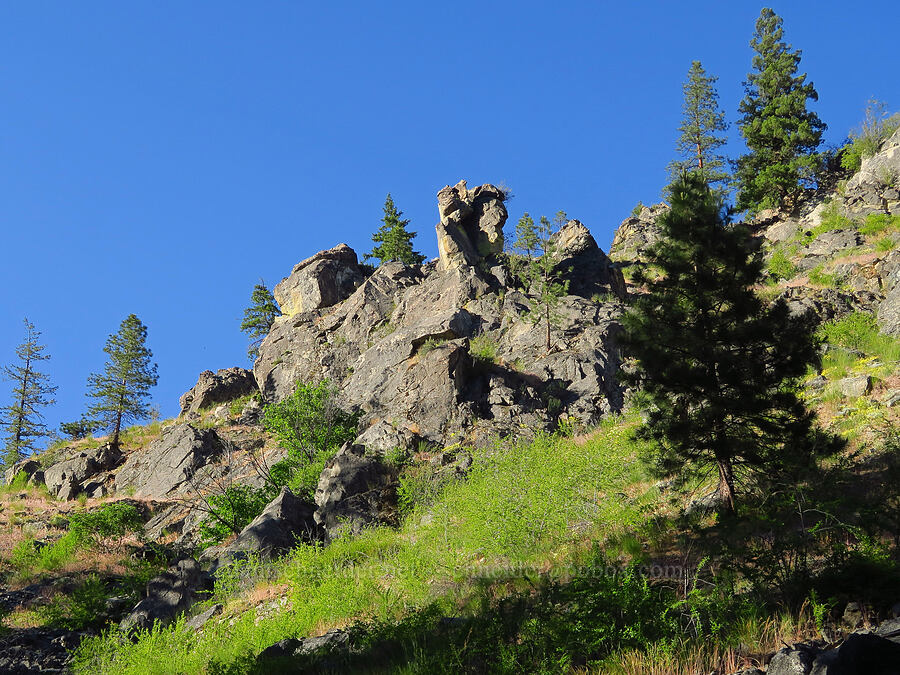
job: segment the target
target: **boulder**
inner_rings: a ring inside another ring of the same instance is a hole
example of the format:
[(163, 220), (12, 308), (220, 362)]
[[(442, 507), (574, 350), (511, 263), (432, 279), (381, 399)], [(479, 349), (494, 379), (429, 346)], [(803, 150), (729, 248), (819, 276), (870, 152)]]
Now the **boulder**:
[[(860, 632), (849, 635), (839, 647), (819, 654), (810, 670), (806, 671), (812, 675), (900, 675), (900, 645), (874, 633), (866, 632)], [(772, 675), (773, 671), (770, 664), (768, 675)]]
[(347, 244), (341, 244), (336, 247), (319, 253), (295, 265), (290, 275), (277, 284), (273, 290), (273, 294), (283, 314), (288, 317), (333, 305), (349, 297), (363, 280), (363, 274), (359, 267), (356, 253)]
[(167, 571), (151, 580), (146, 587), (145, 596), (119, 624), (120, 629), (127, 633), (142, 630), (149, 630), (155, 622), (166, 623), (174, 619), (197, 601), (204, 590), (211, 588), (211, 577), (203, 571), (198, 563), (192, 559), (183, 559)]
[(440, 221), (436, 227), (441, 270), (446, 271), (476, 264), (479, 259), (494, 256), (502, 252), (504, 243), (503, 230), (508, 215), (504, 202), (507, 196), (501, 189), (487, 183), (471, 190), (463, 179), (456, 185), (443, 187), (437, 194)]
[(181, 415), (196, 413), (203, 409), (259, 392), (252, 371), (237, 367), (218, 370), (215, 374), (211, 371), (205, 371), (200, 374), (196, 385), (180, 397)]
[(329, 540), (346, 531), (356, 535), (365, 527), (377, 524), (395, 524), (397, 519), (395, 482), (396, 477), (391, 469), (375, 458), (366, 456), (364, 447), (347, 444), (343, 446), (334, 457), (327, 462), (320, 477), (315, 493), (316, 511), (313, 518), (324, 530)]
[(778, 220), (764, 230), (763, 235), (765, 239), (772, 243), (778, 243), (788, 241), (794, 238), (798, 233), (800, 229), (800, 224), (793, 220)]
[(768, 665), (767, 675), (809, 675), (815, 658), (820, 650), (804, 644), (799, 644), (792, 647), (785, 647), (775, 653)]
[(900, 336), (900, 285), (895, 285), (886, 295), (878, 307), (876, 318), (879, 326), (882, 332), (888, 335), (895, 336)]
[(30, 480), (33, 475), (37, 473), (41, 473), (41, 467), (40, 463), (32, 459), (24, 459), (12, 465), (5, 470), (4, 475), (4, 481), (7, 486), (11, 485), (19, 474), (25, 474), (26, 480)]
[(199, 469), (218, 458), (226, 448), (215, 431), (211, 429), (200, 430), (189, 424), (179, 424), (163, 430), (161, 435), (144, 450), (131, 453), (116, 475), (116, 489), (120, 492), (133, 491), (134, 496), (141, 497), (162, 498), (187, 494), (193, 489), (190, 482)]
[[(799, 255), (805, 258), (822, 256), (830, 258), (841, 251), (859, 246), (864, 242), (861, 236), (856, 230), (833, 230), (821, 234), (805, 247), (799, 251)], [(815, 264), (820, 263), (816, 259)]]
[(296, 638), (288, 638), (271, 645), (262, 651), (257, 658), (257, 665), (264, 667), (274, 661), (279, 665), (286, 664), (292, 658), (327, 652), (346, 653), (350, 651), (350, 636), (347, 631), (339, 629), (333, 629), (322, 635), (300, 639)]
[(866, 395), (871, 391), (872, 385), (871, 377), (866, 375), (847, 377), (842, 379), (837, 382), (837, 387), (843, 396), (851, 398), (855, 398)]
[(276, 498), (266, 506), (262, 513), (246, 526), (232, 543), (218, 549), (203, 557), (217, 559), (216, 568), (246, 553), (255, 554), (264, 559), (270, 560), (287, 551), (299, 541), (309, 542), (318, 539), (318, 528), (313, 518), (314, 505), (295, 496), (288, 488), (284, 487)]
[[(62, 501), (73, 499), (85, 490), (85, 481), (103, 472), (119, 466), (124, 458), (123, 453), (108, 443), (97, 448), (80, 452), (75, 456), (57, 463), (47, 468), (44, 472), (44, 481), (50, 494)], [(91, 491), (96, 489), (98, 485), (93, 485)]]
[(574, 295), (590, 298), (596, 295), (610, 294), (619, 299), (624, 299), (626, 295), (625, 282), (622, 273), (600, 249), (587, 227), (577, 220), (570, 220), (554, 236), (556, 249), (557, 269), (562, 270), (562, 278), (569, 282), (569, 292)]

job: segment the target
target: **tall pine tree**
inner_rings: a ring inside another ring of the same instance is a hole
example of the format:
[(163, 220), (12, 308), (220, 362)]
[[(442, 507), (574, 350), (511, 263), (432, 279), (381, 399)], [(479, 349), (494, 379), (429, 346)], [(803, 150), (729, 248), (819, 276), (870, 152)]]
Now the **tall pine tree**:
[(637, 367), (622, 374), (623, 381), (640, 389), (648, 416), (638, 435), (655, 442), (651, 464), (659, 475), (682, 482), (710, 474), (718, 477), (718, 492), (725, 510), (735, 511), (737, 489), (742, 480), (807, 467), (816, 449), (812, 428), (813, 418), (791, 386), (818, 357), (813, 325), (806, 317), (793, 317), (783, 300), (767, 306), (754, 292), (764, 264), (744, 227), (725, 226), (720, 200), (697, 174), (686, 174), (672, 185), (672, 209), (659, 220), (663, 236), (647, 253), (654, 272), (637, 271), (635, 282), (646, 287), (624, 319), (623, 347)]
[(678, 129), (681, 133), (675, 147), (680, 158), (669, 164), (670, 183), (674, 181), (682, 174), (689, 171), (697, 171), (703, 176), (709, 185), (724, 193), (729, 177), (726, 167), (726, 159), (718, 150), (728, 142), (724, 134), (727, 129), (724, 113), (719, 107), (715, 84), (718, 78), (707, 75), (700, 61), (693, 61), (686, 80), (683, 84), (682, 122)]
[(18, 364), (4, 367), (3, 371), (7, 378), (13, 382), (12, 401), (11, 405), (0, 408), (0, 422), (6, 431), (3, 454), (3, 463), (8, 466), (34, 452), (34, 441), (48, 434), (40, 409), (55, 402), (52, 397), (58, 387), (50, 385), (48, 376), (37, 370), (40, 362), (47, 360), (51, 357), (44, 353), (45, 347), (39, 343), (40, 333), (26, 317), (24, 321), (26, 332), (25, 341), (16, 348), (16, 355), (19, 360)]
[(258, 356), (260, 343), (270, 331), (276, 317), (280, 316), (281, 312), (272, 293), (263, 282), (255, 285), (251, 295), (251, 306), (245, 309), (244, 316), (239, 328), (248, 334), (250, 341), (248, 348), (248, 356), (253, 362)]
[(737, 160), (736, 176), (738, 184), (737, 209), (753, 211), (769, 207), (793, 209), (806, 188), (813, 184), (822, 160), (816, 152), (826, 126), (815, 113), (807, 110), (807, 101), (818, 101), (818, 95), (812, 83), (806, 82), (806, 74), (797, 74), (802, 53), (783, 41), (782, 19), (769, 8), (763, 8), (756, 22), (756, 30), (750, 44), (756, 53), (752, 61), (753, 70), (745, 83), (745, 96), (739, 105), (739, 127), (749, 152)]
[(151, 363), (152, 353), (146, 346), (147, 329), (135, 315), (131, 313), (121, 324), (118, 332), (109, 336), (104, 351), (109, 355), (102, 374), (90, 374), (88, 382), (88, 396), (97, 400), (89, 407), (88, 414), (112, 432), (111, 444), (118, 448), (120, 435), (123, 424), (145, 418), (150, 414), (148, 402), (149, 390), (158, 381), (156, 364)]
[(399, 261), (407, 265), (420, 265), (424, 260), (424, 256), (413, 249), (412, 242), (417, 233), (408, 231), (406, 227), (410, 221), (402, 218), (402, 212), (397, 209), (390, 194), (388, 193), (383, 209), (382, 225), (372, 238), (376, 245), (371, 253), (363, 255), (365, 260), (377, 259), (380, 264), (391, 261)]

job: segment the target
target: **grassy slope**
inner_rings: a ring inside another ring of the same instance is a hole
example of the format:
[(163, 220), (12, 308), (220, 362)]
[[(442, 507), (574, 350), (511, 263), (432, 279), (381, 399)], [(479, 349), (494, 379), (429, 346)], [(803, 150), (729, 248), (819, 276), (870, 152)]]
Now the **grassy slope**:
[[(607, 541), (636, 528), (643, 521), (646, 509), (657, 500), (656, 491), (648, 486), (630, 434), (635, 419), (611, 420), (589, 438), (580, 441), (550, 436), (529, 444), (497, 447), (477, 458), (468, 480), (451, 483), (430, 510), (413, 510), (399, 531), (375, 528), (358, 537), (339, 540), (326, 548), (302, 546), (274, 568), (250, 565), (242, 571), (245, 580), (221, 579), (214, 600), (227, 602), (226, 621), (212, 621), (200, 633), (186, 629), (182, 623), (144, 635), (135, 643), (120, 644), (114, 635), (87, 643), (81, 651), (79, 672), (138, 673), (203, 673), (211, 661), (234, 663), (285, 637), (310, 635), (359, 619), (395, 619), (435, 602), (451, 616), (463, 613), (485, 578), (522, 577), (521, 570), (535, 574), (577, 561), (587, 542)], [(285, 597), (284, 611), (262, 611), (251, 607), (255, 598)], [(242, 586), (243, 594), (232, 594)]]

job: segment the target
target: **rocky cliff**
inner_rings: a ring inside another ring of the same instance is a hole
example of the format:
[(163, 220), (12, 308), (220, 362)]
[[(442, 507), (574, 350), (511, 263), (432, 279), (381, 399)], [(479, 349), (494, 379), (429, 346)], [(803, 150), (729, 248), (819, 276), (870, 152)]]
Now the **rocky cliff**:
[(533, 300), (511, 275), (504, 255), (503, 226), (507, 217), (503, 192), (490, 184), (468, 189), (464, 181), (437, 194), (439, 219), (436, 229), (440, 258), (415, 268), (392, 261), (365, 278), (353, 250), (343, 244), (300, 263), (275, 288), (283, 313), (263, 342), (254, 370), (259, 389), (268, 400), (279, 400), (291, 393), (298, 382), (328, 379), (340, 386), (343, 407), (363, 411), (358, 443), (382, 452), (393, 447), (412, 447), (420, 440), (443, 445), (458, 441), (481, 444), (493, 436), (552, 429), (561, 415), (572, 416), (588, 426), (622, 405), (622, 393), (614, 377), (619, 363), (615, 339), (625, 291), (621, 274), (601, 250), (583, 223), (570, 220), (558, 234), (558, 268), (569, 280), (570, 294), (560, 302), (550, 353), (544, 348), (543, 328), (529, 319)]

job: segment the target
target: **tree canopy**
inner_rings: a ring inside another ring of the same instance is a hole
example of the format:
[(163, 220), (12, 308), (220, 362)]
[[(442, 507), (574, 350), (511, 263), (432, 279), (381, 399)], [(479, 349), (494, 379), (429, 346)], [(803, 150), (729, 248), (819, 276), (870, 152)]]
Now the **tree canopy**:
[(130, 314), (121, 324), (117, 333), (110, 335), (104, 348), (108, 358), (102, 373), (89, 375), (87, 396), (96, 400), (88, 409), (88, 414), (101, 425), (112, 432), (111, 445), (118, 447), (122, 424), (148, 417), (150, 411), (148, 403), (149, 389), (157, 383), (157, 366), (152, 361), (152, 353), (146, 346), (147, 329), (135, 314)]
[(262, 281), (261, 283), (255, 285), (251, 294), (250, 305), (244, 312), (244, 317), (240, 325), (240, 329), (247, 334), (250, 339), (248, 350), (248, 357), (254, 361), (259, 355), (259, 347), (265, 337), (270, 331), (276, 317), (280, 316), (281, 312), (272, 293)]
[(793, 209), (805, 188), (814, 183), (822, 160), (816, 152), (826, 126), (815, 113), (807, 109), (807, 102), (819, 100), (812, 82), (806, 82), (806, 74), (798, 74), (801, 52), (783, 41), (782, 19), (769, 8), (763, 8), (756, 22), (755, 34), (750, 43), (755, 52), (752, 62), (753, 69), (745, 83), (745, 95), (739, 106), (739, 128), (749, 151), (737, 160), (736, 175), (738, 184), (737, 209), (754, 211), (769, 207)]
[(388, 194), (383, 208), (384, 214), (381, 227), (371, 238), (376, 245), (370, 253), (364, 255), (364, 260), (377, 259), (380, 264), (391, 261), (399, 261), (407, 265), (419, 265), (424, 261), (425, 256), (413, 250), (412, 241), (417, 234), (406, 229), (410, 221), (402, 218), (402, 211), (397, 209), (390, 194)]
[(720, 199), (697, 174), (686, 174), (672, 185), (672, 209), (659, 220), (663, 236), (647, 253), (653, 272), (639, 270), (634, 281), (648, 290), (636, 298), (633, 307), (625, 317), (623, 343), (627, 355), (633, 357), (634, 369), (623, 372), (624, 382), (643, 389), (642, 401), (648, 415), (639, 435), (656, 442), (652, 465), (658, 474), (683, 482), (714, 472), (718, 475), (718, 491), (725, 509), (734, 511), (737, 484), (744, 479), (803, 468), (816, 451), (813, 418), (791, 386), (818, 358), (813, 324), (806, 316), (792, 316), (783, 300), (766, 306), (752, 289), (761, 276), (762, 260), (745, 228), (725, 225)]
[(47, 429), (40, 409), (55, 402), (52, 397), (58, 388), (51, 385), (48, 376), (37, 369), (41, 361), (49, 360), (50, 355), (44, 353), (45, 347), (39, 340), (41, 334), (27, 318), (24, 321), (26, 334), (24, 342), (16, 348), (17, 364), (3, 367), (3, 372), (8, 379), (13, 382), (12, 401), (10, 405), (0, 408), (0, 424), (6, 429), (6, 436), (4, 440), (3, 463), (8, 466), (34, 452), (34, 440), (47, 435)]
[(683, 173), (690, 171), (699, 171), (709, 184), (723, 191), (729, 179), (726, 159), (718, 150), (728, 142), (724, 134), (728, 128), (724, 113), (719, 107), (715, 84), (718, 78), (707, 75), (700, 61), (693, 61), (686, 80), (683, 84), (682, 122), (678, 129), (680, 134), (675, 148), (680, 157), (669, 164), (670, 182), (675, 180)]

